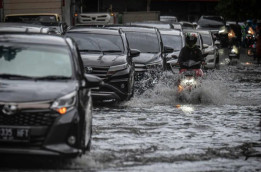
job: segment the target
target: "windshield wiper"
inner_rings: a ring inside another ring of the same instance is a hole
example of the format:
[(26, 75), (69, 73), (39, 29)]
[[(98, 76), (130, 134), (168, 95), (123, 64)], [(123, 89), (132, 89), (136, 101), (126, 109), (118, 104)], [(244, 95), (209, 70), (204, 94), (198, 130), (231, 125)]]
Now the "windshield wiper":
[(54, 76), (50, 76), (38, 77), (34, 79), (41, 80), (64, 80), (71, 79), (71, 77), (61, 76), (60, 76), (52, 75)]
[(33, 77), (28, 76), (13, 74), (0, 74), (0, 78), (5, 78), (9, 79), (13, 78), (26, 79), (36, 79)]

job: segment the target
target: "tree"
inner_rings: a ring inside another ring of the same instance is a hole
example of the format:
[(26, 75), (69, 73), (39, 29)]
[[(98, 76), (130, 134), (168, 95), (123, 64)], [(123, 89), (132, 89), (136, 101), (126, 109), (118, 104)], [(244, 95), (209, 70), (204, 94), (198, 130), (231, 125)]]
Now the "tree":
[(260, 9), (256, 1), (258, 0), (220, 0), (216, 8), (216, 9), (220, 15), (221, 15), (227, 20), (241, 21), (245, 21), (248, 19), (256, 19), (260, 18), (261, 14)]

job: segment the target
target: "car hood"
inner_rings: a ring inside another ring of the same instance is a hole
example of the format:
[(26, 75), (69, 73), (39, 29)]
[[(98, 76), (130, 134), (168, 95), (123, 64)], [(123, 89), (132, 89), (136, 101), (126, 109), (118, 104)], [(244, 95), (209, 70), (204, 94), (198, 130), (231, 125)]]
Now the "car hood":
[(174, 52), (167, 55), (168, 58), (170, 58), (175, 55), (175, 56), (179, 57), (180, 51), (174, 51)]
[(126, 63), (126, 55), (110, 54), (95, 54), (85, 53), (81, 53), (82, 61), (83, 59), (84, 66), (111, 66), (118, 65)]
[(142, 64), (147, 64), (155, 62), (153, 61), (157, 61), (161, 60), (160, 53), (140, 53), (140, 55), (136, 57), (133, 58), (133, 62), (135, 63)]
[(75, 81), (53, 81), (51, 82), (45, 81), (13, 80), (0, 80), (0, 102), (28, 102), (43, 101), (47, 101), (54, 100), (76, 90), (79, 84)]

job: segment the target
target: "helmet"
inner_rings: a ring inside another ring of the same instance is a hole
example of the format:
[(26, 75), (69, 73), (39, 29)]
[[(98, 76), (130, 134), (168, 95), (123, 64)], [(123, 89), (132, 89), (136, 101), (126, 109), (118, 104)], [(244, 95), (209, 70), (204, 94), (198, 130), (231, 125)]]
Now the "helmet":
[(195, 33), (186, 33), (185, 37), (186, 45), (191, 48), (194, 47), (197, 41), (197, 34)]

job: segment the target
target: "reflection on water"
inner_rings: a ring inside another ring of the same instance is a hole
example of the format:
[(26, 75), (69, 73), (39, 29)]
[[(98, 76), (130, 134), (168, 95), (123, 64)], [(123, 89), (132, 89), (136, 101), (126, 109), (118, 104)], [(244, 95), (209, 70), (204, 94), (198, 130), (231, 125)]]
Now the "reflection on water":
[(176, 105), (177, 108), (182, 110), (185, 114), (189, 114), (193, 112), (194, 112), (194, 107), (191, 105)]

